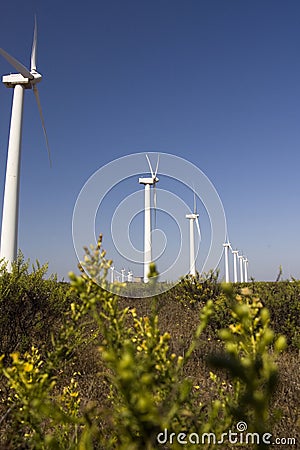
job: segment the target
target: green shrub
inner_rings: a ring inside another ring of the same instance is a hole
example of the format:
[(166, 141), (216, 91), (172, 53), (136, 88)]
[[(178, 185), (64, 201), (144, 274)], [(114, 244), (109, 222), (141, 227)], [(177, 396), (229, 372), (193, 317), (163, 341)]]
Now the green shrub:
[[(222, 298), (226, 298), (232, 321), (219, 335), (224, 345), (224, 352), (210, 358), (219, 373), (210, 372), (211, 390), (209, 401), (201, 386), (195, 383), (194, 377), (186, 376), (186, 368), (195, 356), (201, 338), (213, 314), (214, 304), (212, 299), (221, 289), (214, 279), (201, 290), (188, 279), (188, 290), (192, 291), (192, 302), (189, 306), (197, 316), (191, 338), (182, 354), (175, 354), (170, 347), (172, 337), (167, 331), (161, 332), (159, 325), (160, 297), (148, 301), (149, 315), (139, 315), (136, 307), (120, 305), (120, 297), (107, 291), (93, 281), (101, 279), (103, 287), (111, 262), (105, 258), (100, 237), (96, 247), (88, 250), (83, 264), (92, 276), (70, 274), (71, 286), (66, 296), (69, 308), (52, 336), (51, 347), (40, 349), (34, 346), (25, 352), (14, 351), (9, 362), (2, 356), (0, 364), (1, 380), (0, 422), (2, 429), (0, 441), (5, 448), (52, 449), (120, 449), (133, 450), (158, 448), (157, 435), (167, 429), (170, 433), (214, 433), (219, 436), (241, 418), (246, 419), (250, 430), (261, 432), (269, 428), (269, 403), (277, 377), (277, 369), (270, 351), (273, 345), (276, 353), (284, 347), (284, 338), (280, 337), (275, 341), (267, 311), (253, 293), (243, 290), (236, 301), (234, 291), (223, 291)], [(97, 378), (105, 393), (101, 401), (90, 402), (83, 390), (85, 374), (80, 370), (80, 356), (90, 348), (97, 349), (98, 369)], [(20, 290), (23, 298), (22, 286), (32, 281), (26, 267)], [(197, 310), (195, 301), (197, 289), (204, 304)], [(22, 277), (23, 262), (14, 276), (17, 284)], [(37, 284), (43, 293), (42, 271), (38, 273)], [(18, 294), (9, 277), (10, 289), (19, 303)], [(175, 440), (171, 448), (183, 448)], [(209, 443), (201, 448), (212, 448)], [(227, 371), (223, 378), (222, 369)], [(205, 303), (205, 294), (209, 297)]]
[(221, 291), (220, 287), (220, 283), (218, 283), (218, 272), (211, 271), (206, 274), (202, 274), (200, 275), (197, 271), (196, 276), (188, 275), (181, 279), (180, 283), (173, 289), (173, 295), (181, 302), (186, 306), (195, 306), (200, 303), (205, 303), (211, 299), (213, 300), (217, 298)]
[[(234, 322), (227, 328), (220, 330), (219, 335), (225, 345), (223, 354), (211, 356), (210, 360), (214, 367), (226, 369), (235, 383), (237, 395), (233, 403), (228, 403), (229, 410), (237, 420), (243, 420), (250, 424), (250, 430), (261, 434), (265, 433), (270, 429), (269, 416), (269, 406), (271, 398), (277, 384), (278, 370), (273, 358), (286, 348), (286, 339), (280, 335), (275, 341), (275, 336), (270, 327), (270, 318), (268, 309), (264, 307), (259, 298), (255, 296), (249, 288), (243, 288), (240, 295), (234, 296), (232, 287), (226, 287), (225, 293), (231, 304), (231, 314)], [(274, 356), (269, 352), (272, 345)], [(260, 448), (267, 448), (263, 444)]]
[(293, 281), (284, 281), (269, 283), (259, 282), (253, 283), (253, 288), (265, 306), (269, 309), (271, 322), (275, 333), (280, 334), (285, 334), (289, 346), (294, 349), (300, 349), (300, 282), (295, 280)]
[(31, 348), (32, 343), (41, 346), (51, 340), (51, 333), (56, 326), (61, 323), (62, 315), (67, 309), (71, 301), (68, 297), (67, 293), (70, 287), (65, 283), (58, 283), (56, 275), (46, 280), (47, 265), (40, 266), (38, 261), (31, 272), (29, 269), (30, 263), (24, 261), (23, 255), (19, 252), (17, 260), (13, 263), (11, 274), (6, 270), (6, 266), (2, 263), (0, 267), (0, 354), (4, 353), (7, 356), (14, 351), (25, 352)]

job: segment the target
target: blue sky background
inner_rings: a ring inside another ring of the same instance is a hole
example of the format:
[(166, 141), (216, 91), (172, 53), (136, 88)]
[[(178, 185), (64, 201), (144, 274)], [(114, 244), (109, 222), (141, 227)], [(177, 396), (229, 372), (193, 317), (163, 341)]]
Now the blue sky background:
[[(2, 5), (0, 23), (0, 46), (29, 66), (33, 29), (33, 17), (35, 10), (38, 18), (38, 70), (45, 76), (39, 88), (52, 153), (53, 167), (49, 168), (42, 130), (32, 92), (26, 92), (24, 109), (20, 209), (19, 246), (28, 259), (49, 262), (50, 270), (67, 279), (67, 271), (76, 269), (77, 262), (72, 241), (72, 213), (77, 196), (87, 179), (99, 168), (116, 158), (136, 152), (167, 152), (184, 158), (195, 164), (208, 176), (220, 195), (226, 214), (229, 235), (232, 245), (243, 251), (249, 260), (249, 274), (258, 280), (275, 280), (281, 263), (285, 279), (291, 276), (300, 278), (299, 236), (300, 224), (299, 200), (300, 194), (300, 4), (298, 0), (186, 0), (122, 0), (73, 2), (49, 1), (25, 3), (18, 0)], [(3, 194), (12, 91), (0, 85), (0, 189)], [(0, 74), (11, 73), (9, 64), (1, 57)], [(124, 264), (115, 260), (115, 266)]]

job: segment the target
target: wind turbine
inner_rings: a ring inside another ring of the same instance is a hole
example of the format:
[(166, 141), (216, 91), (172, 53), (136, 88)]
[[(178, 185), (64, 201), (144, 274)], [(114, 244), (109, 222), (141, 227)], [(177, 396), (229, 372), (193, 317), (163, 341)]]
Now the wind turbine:
[(224, 249), (225, 267), (225, 282), (228, 283), (230, 282), (229, 275), (229, 268), (228, 251), (230, 247), (231, 249), (231, 245), (227, 238), (227, 243), (226, 241), (223, 245)]
[(247, 282), (248, 282), (248, 260), (245, 256), (245, 258), (243, 258), (244, 268), (244, 281)]
[(133, 280), (133, 274), (132, 270), (129, 270), (128, 273), (128, 282), (132, 282)]
[(11, 117), (6, 172), (3, 207), (1, 239), (0, 259), (4, 258), (8, 264), (7, 268), (10, 273), (12, 262), (16, 259), (17, 253), (18, 221), (19, 198), (20, 178), (20, 167), (21, 145), (24, 91), (24, 89), (33, 89), (37, 104), (47, 147), (50, 164), (51, 165), (49, 145), (42, 111), (40, 102), (38, 89), (36, 85), (42, 80), (42, 75), (37, 72), (36, 60), (37, 44), (37, 23), (35, 19), (33, 42), (31, 56), (31, 66), (30, 71), (21, 63), (0, 47), (0, 54), (20, 73), (3, 76), (2, 81), (6, 87), (14, 89)]
[(159, 154), (158, 157), (155, 172), (153, 171), (150, 160), (147, 154), (146, 155), (147, 161), (150, 169), (151, 177), (143, 177), (139, 178), (139, 183), (145, 185), (144, 192), (144, 255), (144, 275), (143, 279), (146, 284), (149, 280), (148, 276), (150, 269), (150, 264), (152, 261), (152, 255), (151, 216), (151, 202), (150, 187), (153, 186), (154, 188), (154, 202), (155, 216), (156, 214), (156, 191), (155, 186), (158, 181), (157, 174), (159, 162)]
[(199, 215), (196, 210), (196, 200), (195, 191), (194, 193), (194, 212), (191, 214), (187, 214), (186, 217), (189, 221), (189, 230), (190, 252), (190, 265), (189, 274), (193, 276), (196, 276), (195, 255), (194, 230), (194, 222), (196, 222), (197, 230), (198, 230), (199, 238), (201, 237), (199, 221), (198, 222)]
[(232, 250), (233, 258), (233, 263), (234, 279), (234, 283), (237, 283), (238, 279), (237, 274), (237, 260), (238, 250)]
[(240, 282), (244, 282), (243, 269), (243, 255), (238, 255), (238, 257), (240, 264)]
[(111, 282), (113, 285), (114, 281), (114, 266), (112, 266), (110, 267), (111, 271)]
[(125, 281), (125, 268), (122, 268), (121, 271), (121, 283), (124, 283)]

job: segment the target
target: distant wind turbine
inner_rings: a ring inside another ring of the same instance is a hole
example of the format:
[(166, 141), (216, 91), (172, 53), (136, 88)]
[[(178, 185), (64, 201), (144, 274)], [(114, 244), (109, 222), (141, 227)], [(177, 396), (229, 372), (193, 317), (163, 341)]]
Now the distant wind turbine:
[(151, 202), (150, 187), (153, 186), (154, 188), (154, 200), (155, 218), (156, 216), (156, 190), (155, 188), (156, 184), (159, 180), (157, 176), (158, 167), (159, 163), (159, 155), (158, 157), (156, 167), (154, 172), (153, 170), (148, 155), (146, 155), (151, 175), (150, 177), (143, 177), (139, 178), (139, 183), (145, 185), (144, 204), (144, 275), (143, 279), (146, 284), (149, 280), (148, 276), (150, 269), (150, 264), (152, 261), (152, 239), (151, 230), (152, 232), (151, 223)]
[(125, 281), (125, 268), (121, 269), (121, 282), (124, 283)]
[(3, 208), (1, 238), (0, 260), (2, 257), (8, 264), (7, 269), (11, 272), (11, 266), (17, 255), (18, 219), (19, 199), (20, 177), (20, 164), (21, 146), (22, 126), (23, 110), (24, 90), (32, 88), (35, 96), (42, 124), (43, 131), (45, 136), (49, 159), (51, 165), (49, 145), (40, 102), (38, 89), (36, 85), (42, 80), (42, 75), (37, 72), (36, 60), (37, 44), (37, 23), (35, 19), (33, 42), (31, 56), (31, 66), (30, 71), (22, 64), (0, 47), (0, 54), (20, 73), (3, 76), (2, 80), (6, 87), (14, 89), (11, 117), (6, 172)]
[(244, 281), (247, 282), (248, 282), (248, 260), (245, 256), (245, 258), (243, 258), (244, 268)]
[(224, 249), (225, 269), (225, 282), (228, 283), (230, 282), (229, 275), (229, 262), (228, 251), (230, 247), (231, 249), (231, 245), (227, 238), (227, 243), (226, 241), (223, 245)]
[(111, 271), (111, 282), (113, 285), (114, 281), (114, 266), (112, 266), (110, 267)]
[(237, 272), (237, 260), (238, 250), (232, 250), (233, 258), (233, 265), (234, 279), (234, 283), (237, 283), (238, 279)]
[(201, 238), (200, 227), (198, 219), (199, 218), (199, 214), (197, 212), (195, 191), (194, 194), (194, 212), (191, 214), (187, 214), (186, 217), (189, 221), (189, 233), (190, 255), (189, 274), (193, 276), (196, 276), (196, 271), (195, 252), (195, 248), (194, 229), (194, 224), (196, 221), (197, 231), (198, 229), (199, 238)]
[(133, 280), (133, 274), (132, 270), (129, 270), (128, 273), (128, 282), (132, 282)]
[(238, 257), (240, 264), (240, 282), (244, 282), (244, 278), (243, 273), (244, 272), (243, 267), (243, 255), (238, 255)]

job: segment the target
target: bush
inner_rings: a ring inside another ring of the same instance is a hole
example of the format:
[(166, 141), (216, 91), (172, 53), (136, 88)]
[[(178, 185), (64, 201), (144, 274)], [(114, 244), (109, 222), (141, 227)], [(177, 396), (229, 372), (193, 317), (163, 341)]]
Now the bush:
[[(250, 430), (261, 432), (269, 428), (269, 403), (277, 377), (277, 369), (270, 351), (272, 345), (276, 354), (284, 347), (284, 337), (274, 339), (267, 310), (251, 291), (243, 291), (237, 299), (233, 290), (222, 291), (230, 308), (231, 324), (222, 331), (219, 338), (224, 349), (222, 353), (210, 358), (218, 372), (210, 372), (211, 390), (209, 399), (201, 386), (195, 383), (195, 377), (186, 376), (186, 369), (195, 356), (199, 342), (213, 313), (214, 303), (210, 299), (198, 309), (193, 302), (189, 307), (197, 316), (191, 337), (182, 354), (175, 354), (170, 348), (171, 336), (167, 331), (161, 332), (159, 325), (160, 297), (148, 301), (149, 315), (138, 315), (136, 308), (129, 305), (121, 307), (119, 296), (106, 291), (83, 273), (80, 277), (70, 273), (71, 288), (66, 295), (65, 303), (71, 302), (60, 325), (53, 334), (51, 347), (41, 350), (34, 345), (24, 353), (13, 351), (10, 363), (1, 357), (1, 384), (2, 404), (0, 409), (1, 441), (4, 448), (52, 449), (158, 449), (157, 435), (168, 430), (168, 434), (191, 433), (214, 433), (219, 436), (241, 418), (246, 420)], [(96, 247), (87, 253), (84, 263), (97, 278), (105, 279), (110, 263), (105, 257), (100, 238)], [(96, 383), (102, 390), (101, 400), (90, 402), (81, 360), (92, 356), (97, 361)], [(26, 268), (23, 284), (30, 283), (31, 276)], [(16, 274), (23, 271), (22, 264), (14, 276), (17, 283), (20, 278)], [(36, 280), (43, 286), (41, 271)], [(175, 442), (172, 448), (183, 448)], [(212, 448), (207, 443), (201, 448)], [(227, 372), (222, 378), (222, 370)]]
[(31, 272), (29, 269), (30, 263), (25, 261), (23, 256), (20, 252), (17, 259), (13, 264), (11, 273), (7, 272), (5, 264), (0, 265), (0, 354), (8, 355), (13, 352), (18, 351), (22, 353), (29, 350), (33, 342), (40, 347), (51, 341), (51, 332), (61, 324), (63, 314), (67, 309), (71, 301), (68, 294), (69, 288), (68, 283), (59, 283), (56, 276), (52, 276), (49, 280), (44, 278), (48, 269), (47, 265), (40, 266), (38, 261)]
[(253, 288), (264, 304), (269, 310), (272, 324), (274, 331), (279, 334), (284, 333), (287, 338), (288, 344), (292, 349), (300, 349), (300, 282), (295, 280), (293, 281), (284, 281), (269, 283), (259, 282), (253, 283)]

